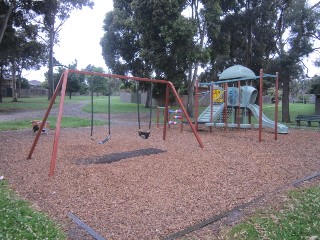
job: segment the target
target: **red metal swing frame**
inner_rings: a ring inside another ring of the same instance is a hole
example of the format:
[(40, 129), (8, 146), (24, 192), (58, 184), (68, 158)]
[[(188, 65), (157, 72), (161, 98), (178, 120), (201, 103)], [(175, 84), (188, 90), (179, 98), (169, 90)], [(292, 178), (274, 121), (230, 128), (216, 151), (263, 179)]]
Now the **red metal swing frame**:
[[(171, 90), (176, 99), (179, 104), (181, 109), (187, 120), (198, 142), (200, 147), (203, 148), (204, 146), (198, 133), (181, 101), (177, 92), (172, 82), (165, 80), (161, 80), (128, 76), (119, 75), (113, 74), (107, 74), (95, 72), (82, 71), (69, 69), (63, 72), (58, 83), (41, 124), (39, 130), (36, 135), (27, 158), (27, 159), (31, 159), (33, 153), (38, 142), (40, 136), (51, 110), (53, 105), (60, 90), (61, 90), (59, 109), (56, 125), (54, 140), (49, 173), (49, 177), (54, 175), (60, 134), (62, 117), (67, 83), (69, 73), (73, 73), (89, 75), (106, 77), (110, 78), (127, 79), (138, 81), (150, 82), (155, 83), (166, 84), (165, 107), (165, 119), (169, 118), (168, 117), (169, 103), (169, 94)], [(166, 130), (167, 126), (164, 123), (163, 134), (163, 140), (167, 139), (166, 138)]]

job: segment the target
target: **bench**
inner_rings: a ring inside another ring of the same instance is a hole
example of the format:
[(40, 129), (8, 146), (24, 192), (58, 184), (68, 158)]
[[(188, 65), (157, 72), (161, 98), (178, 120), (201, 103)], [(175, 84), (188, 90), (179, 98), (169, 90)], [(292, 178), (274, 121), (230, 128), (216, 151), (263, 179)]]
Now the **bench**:
[(318, 122), (320, 127), (320, 115), (297, 115), (296, 118), (297, 126), (301, 126), (301, 121), (305, 121), (307, 122), (307, 126), (310, 127), (311, 127), (311, 122)]

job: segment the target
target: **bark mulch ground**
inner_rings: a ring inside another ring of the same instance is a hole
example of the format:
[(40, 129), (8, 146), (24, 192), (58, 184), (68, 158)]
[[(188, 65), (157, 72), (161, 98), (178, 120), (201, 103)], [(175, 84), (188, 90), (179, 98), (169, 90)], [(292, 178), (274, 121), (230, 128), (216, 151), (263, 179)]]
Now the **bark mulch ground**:
[[(199, 133), (206, 148), (200, 148), (192, 132), (186, 127), (184, 132), (180, 133), (178, 125), (168, 129), (167, 140), (162, 141), (162, 128), (152, 128), (150, 137), (145, 141), (138, 136), (137, 127), (129, 126), (119, 126), (115, 124), (112, 128), (112, 138), (104, 145), (94, 143), (89, 136), (91, 128), (62, 129), (55, 173), (53, 177), (48, 177), (54, 134), (54, 130), (42, 135), (31, 159), (26, 161), (34, 136), (32, 130), (10, 131), (0, 132), (0, 173), (8, 179), (11, 186), (24, 198), (32, 202), (35, 207), (62, 223), (69, 235), (69, 239), (91, 239), (88, 235), (77, 227), (67, 215), (71, 212), (105, 238), (110, 239), (162, 239), (178, 231), (227, 211), (261, 196), (272, 196), (281, 187), (289, 185), (295, 181), (320, 171), (320, 146), (319, 141), (320, 131), (291, 130), (287, 135), (279, 135), (279, 140), (274, 142), (274, 135), (268, 130), (263, 131), (263, 141), (259, 143), (257, 130), (224, 130), (214, 129), (212, 133), (205, 131)], [(219, 232), (213, 225), (192, 234), (190, 239), (201, 239), (208, 233), (215, 234)], [(233, 222), (241, 217), (243, 213), (235, 211), (232, 216), (223, 220), (219, 223), (228, 224), (228, 219)], [(96, 163), (105, 159), (107, 155), (117, 160), (107, 164), (79, 164), (91, 162)], [(94, 132), (98, 133), (97, 139), (102, 139), (107, 127), (100, 127)], [(157, 154), (146, 154), (146, 149), (155, 149)]]

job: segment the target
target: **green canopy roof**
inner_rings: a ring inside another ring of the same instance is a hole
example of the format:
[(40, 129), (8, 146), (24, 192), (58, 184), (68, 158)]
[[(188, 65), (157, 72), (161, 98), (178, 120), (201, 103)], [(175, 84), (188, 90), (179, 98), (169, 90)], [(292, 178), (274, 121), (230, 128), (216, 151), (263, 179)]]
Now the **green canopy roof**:
[(248, 68), (241, 65), (235, 65), (233, 66), (228, 68), (222, 72), (219, 76), (219, 80), (233, 79), (238, 78), (243, 78), (252, 79), (256, 78), (256, 76), (253, 71)]

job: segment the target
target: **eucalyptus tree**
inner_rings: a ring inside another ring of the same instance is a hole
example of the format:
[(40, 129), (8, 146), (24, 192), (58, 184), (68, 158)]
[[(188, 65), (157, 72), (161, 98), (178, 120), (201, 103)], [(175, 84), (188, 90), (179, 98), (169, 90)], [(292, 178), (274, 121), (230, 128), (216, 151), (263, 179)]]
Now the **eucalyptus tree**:
[[(71, 73), (68, 75), (68, 79), (66, 88), (66, 92), (70, 93), (69, 94), (69, 99), (71, 99), (72, 95), (72, 93), (81, 92), (83, 88), (86, 88), (85, 77), (83, 74)], [(54, 79), (54, 86), (56, 87), (65, 69), (65, 68), (77, 70), (77, 60), (74, 60), (76, 61), (72, 63), (65, 67), (66, 66), (59, 66), (57, 70), (53, 75)], [(49, 75), (50, 74), (46, 73), (46, 79), (49, 85)]]
[(16, 1), (12, 0), (10, 4), (7, 4), (3, 1), (0, 2), (0, 4), (2, 11), (0, 13), (0, 19), (1, 23), (0, 32), (0, 45), (4, 36), (5, 31), (8, 25), (9, 18), (15, 6), (15, 2)]
[(308, 5), (308, 1), (304, 0), (298, 0), (286, 1), (284, 0), (277, 3), (278, 18), (276, 22), (276, 26), (277, 36), (275, 40), (277, 45), (277, 51), (275, 57), (275, 62), (279, 72), (280, 72), (280, 79), (283, 87), (282, 110), (282, 121), (286, 122), (290, 122), (289, 101), (290, 83), (292, 78), (302, 73), (303, 66), (302, 59), (318, 49), (314, 45), (314, 40), (319, 39), (320, 38), (319, 31), (320, 16), (319, 9), (319, 3), (313, 6)]
[(49, 54), (48, 61), (48, 85), (49, 83), (48, 99), (52, 98), (53, 90), (55, 90), (51, 87), (53, 82), (53, 69), (54, 65), (53, 58), (53, 49), (54, 45), (58, 42), (58, 35), (64, 24), (70, 16), (70, 15), (73, 10), (80, 9), (87, 6), (91, 8), (94, 4), (92, 0), (66, 0), (62, 1), (58, 0), (47, 0), (43, 1), (33, 1), (33, 9), (37, 15), (39, 15), (42, 17), (36, 17), (35, 19), (38, 23), (42, 25), (42, 30), (45, 34), (44, 38), (47, 41)]
[[(142, 50), (141, 46), (140, 35), (134, 23), (133, 19), (132, 0), (123, 0), (125, 1), (114, 0), (113, 2), (114, 10), (106, 14), (103, 28), (105, 33), (102, 39), (101, 38), (102, 54), (106, 64), (111, 71), (116, 74), (137, 76), (151, 78), (152, 69), (151, 65), (141, 56)], [(150, 88), (150, 84), (139, 83), (145, 89)], [(131, 85), (130, 81), (124, 80), (124, 85)], [(150, 94), (148, 94), (148, 98), (151, 98)], [(150, 107), (147, 103), (145, 107)]]
[[(160, 0), (143, 1), (131, 0), (122, 1), (114, 0), (114, 10), (106, 15), (104, 26), (105, 34), (101, 41), (103, 51), (103, 55), (107, 65), (114, 73), (123, 74), (129, 74), (146, 77), (153, 76), (160, 79), (167, 79), (173, 82), (177, 88), (182, 87), (185, 83), (188, 76), (188, 70), (194, 61), (196, 53), (194, 38), (196, 34), (196, 23), (194, 19), (189, 19), (183, 16), (182, 11), (187, 7), (187, 1), (175, 0), (172, 1)], [(159, 97), (163, 97), (163, 90), (160, 86), (156, 86), (154, 93)]]
[[(108, 81), (105, 77), (99, 76), (92, 76), (88, 75), (87, 77), (86, 75), (86, 83), (89, 87), (89, 89), (91, 92), (95, 92), (97, 94), (97, 98), (99, 93), (107, 95), (110, 92), (108, 88)], [(96, 67), (90, 64), (83, 70), (93, 72), (105, 73), (102, 67)]]
[(39, 30), (37, 26), (30, 23), (30, 13), (32, 9), (32, 1), (0, 1), (0, 15), (6, 13), (4, 22), (2, 24), (1, 32), (2, 36), (2, 40), (0, 44), (0, 64), (2, 68), (7, 67), (11, 68), (12, 85), (13, 95), (13, 101), (17, 101), (16, 86), (18, 72), (18, 78), (21, 78), (21, 73), (23, 69), (37, 68), (41, 64), (45, 51), (45, 46), (39, 42), (37, 38)]
[(283, 90), (282, 107), (282, 120), (286, 122), (290, 122), (289, 105), (289, 100), (290, 80), (294, 77), (302, 73), (303, 68), (302, 59), (317, 49), (313, 45), (313, 41), (319, 38), (319, 2), (314, 6), (309, 6), (307, 0), (282, 0), (278, 1), (272, 0), (246, 0), (244, 1), (221, 1), (221, 6), (223, 15), (220, 20), (220, 31), (218, 35), (214, 35), (208, 34), (208, 41), (211, 51), (211, 63), (207, 72), (212, 75), (215, 76), (225, 68), (235, 64), (242, 64), (253, 70), (257, 75), (261, 67), (274, 72), (276, 71), (280, 72), (280, 79)]
[(210, 78), (215, 80), (218, 73), (235, 64), (241, 64), (251, 69), (257, 74), (262, 67), (265, 68), (270, 64), (270, 55), (275, 53), (276, 49), (275, 39), (276, 32), (274, 28), (274, 23), (277, 17), (277, 13), (274, 0), (248, 0), (244, 1), (221, 1), (221, 5), (222, 15), (217, 24), (220, 28), (218, 32), (208, 33), (208, 43), (210, 50), (211, 61), (208, 70)]
[(106, 64), (113, 73), (118, 74), (130, 74), (138, 76), (149, 77), (151, 73), (151, 68), (145, 63), (141, 57), (141, 53), (140, 36), (133, 21), (133, 13), (131, 5), (132, 0), (123, 0), (125, 1), (114, 0), (113, 3), (114, 7), (113, 11), (107, 13), (104, 22), (103, 28), (105, 32), (101, 40), (102, 52)]
[(222, 10), (221, 8), (220, 1), (193, 0), (192, 0), (188, 1), (188, 5), (187, 10), (192, 13), (188, 17), (195, 23), (196, 27), (196, 31), (194, 36), (194, 40), (191, 46), (193, 50), (192, 54), (193, 58), (189, 62), (189, 66), (188, 73), (185, 85), (187, 86), (188, 101), (187, 102), (187, 110), (190, 115), (193, 116), (194, 97), (194, 89), (195, 83), (199, 76), (198, 71), (200, 66), (204, 67), (208, 63), (210, 58), (209, 37), (213, 38), (217, 36), (220, 31), (220, 27), (219, 20), (222, 14)]
[(149, 62), (156, 76), (160, 78), (166, 78), (172, 81), (179, 87), (185, 78), (185, 74), (189, 67), (189, 61), (191, 60), (193, 51), (193, 38), (196, 33), (196, 29), (195, 22), (181, 15), (186, 6), (186, 2), (177, 0), (173, 1), (167, 1), (163, 0), (157, 1), (137, 0), (132, 3), (134, 13), (133, 17), (134, 23), (140, 35), (141, 55), (146, 62)]
[(310, 81), (312, 82), (310, 87), (309, 92), (310, 94), (314, 94), (315, 96), (315, 114), (320, 114), (320, 76), (314, 76), (312, 80)]

